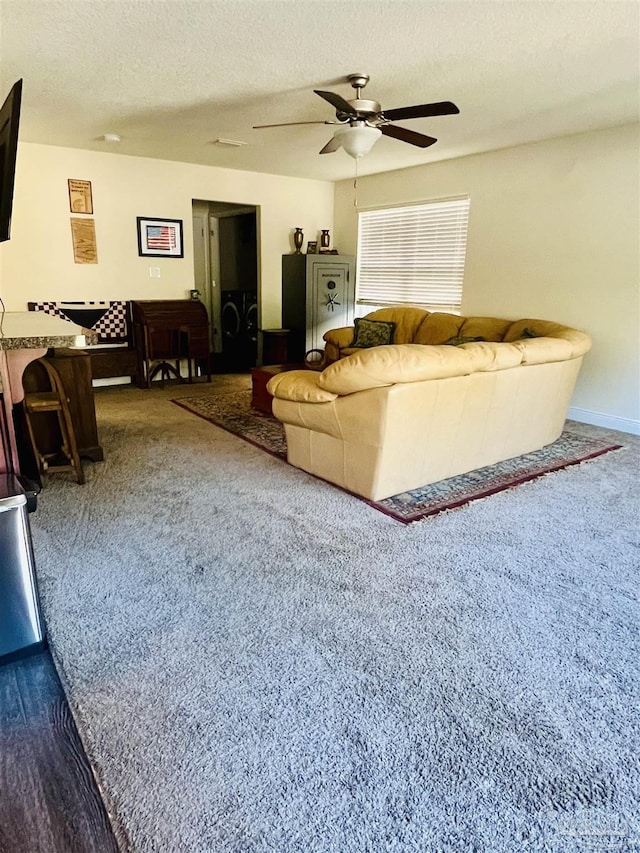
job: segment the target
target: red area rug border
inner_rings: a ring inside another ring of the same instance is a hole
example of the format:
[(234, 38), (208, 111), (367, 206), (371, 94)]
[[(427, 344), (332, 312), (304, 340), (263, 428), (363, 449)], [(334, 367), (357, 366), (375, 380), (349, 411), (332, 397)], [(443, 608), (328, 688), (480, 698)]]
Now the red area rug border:
[(453, 501), (444, 506), (418, 512), (414, 516), (404, 517), (392, 510), (368, 500), (366, 502), (398, 521), (407, 524), (414, 523), (423, 519), (451, 510), (457, 509), (476, 501), (504, 491), (508, 491), (527, 482), (542, 478), (547, 475), (573, 466), (616, 450), (622, 449), (623, 445), (611, 445), (570, 461), (547, 466), (544, 470), (540, 470), (534, 473), (515, 479), (507, 485), (491, 487), (469, 497)]
[[(582, 463), (616, 450), (622, 449), (624, 445), (612, 444), (568, 461), (551, 464), (533, 473), (516, 478), (507, 484), (489, 487), (475, 494), (428, 509), (417, 511), (412, 515), (403, 515), (379, 502), (373, 501), (315, 475), (306, 473), (354, 497), (398, 522), (408, 525), (447, 511), (458, 509), (471, 503), (541, 478), (547, 475)], [(184, 410), (218, 427), (288, 465), (286, 456), (243, 434), (204, 414), (197, 411), (177, 398), (170, 401)]]
[(214, 425), (250, 444), (273, 457), (282, 460), (285, 464), (289, 464), (285, 456), (266, 447), (262, 444), (232, 429), (204, 414), (198, 412), (188, 406), (183, 404), (179, 398), (171, 400), (172, 402), (190, 413)]

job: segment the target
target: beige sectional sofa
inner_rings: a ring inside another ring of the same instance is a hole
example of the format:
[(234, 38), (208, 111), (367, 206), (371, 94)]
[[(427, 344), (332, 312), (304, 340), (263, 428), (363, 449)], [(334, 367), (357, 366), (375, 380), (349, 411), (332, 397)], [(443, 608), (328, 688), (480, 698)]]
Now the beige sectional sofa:
[(335, 329), (325, 334), (327, 366), (322, 371), (296, 370), (275, 375), (266, 386), (274, 397), (273, 414), (284, 423), (289, 463), (366, 498), (377, 500), (529, 452), (557, 440), (562, 430), (582, 359), (592, 344), (587, 334), (556, 323), (537, 319), (512, 320), (431, 313), (418, 308), (396, 307), (373, 312), (365, 319), (394, 324), (392, 344), (353, 349), (354, 328)]

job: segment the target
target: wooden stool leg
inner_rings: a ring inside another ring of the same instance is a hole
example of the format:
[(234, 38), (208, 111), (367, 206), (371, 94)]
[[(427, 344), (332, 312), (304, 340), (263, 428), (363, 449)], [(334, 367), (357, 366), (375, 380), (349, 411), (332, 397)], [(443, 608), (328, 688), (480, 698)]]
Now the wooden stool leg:
[(64, 424), (63, 431), (63, 436), (68, 444), (66, 451), (68, 458), (72, 461), (76, 474), (78, 484), (85, 484), (85, 478), (83, 469), (78, 450), (74, 427), (72, 422), (67, 399), (63, 392), (61, 399), (61, 419)]
[(38, 447), (34, 431), (30, 410), (25, 405), (25, 416), (30, 444), (38, 471), (42, 473), (46, 467), (46, 460)]

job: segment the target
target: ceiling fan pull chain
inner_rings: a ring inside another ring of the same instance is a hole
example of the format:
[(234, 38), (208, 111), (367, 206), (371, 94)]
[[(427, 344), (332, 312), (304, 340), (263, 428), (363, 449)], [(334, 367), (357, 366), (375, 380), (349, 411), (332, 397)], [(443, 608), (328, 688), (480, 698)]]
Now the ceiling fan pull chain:
[(358, 207), (358, 160), (356, 157), (355, 162), (355, 170), (354, 185), (353, 183), (354, 189), (354, 207), (357, 211)]

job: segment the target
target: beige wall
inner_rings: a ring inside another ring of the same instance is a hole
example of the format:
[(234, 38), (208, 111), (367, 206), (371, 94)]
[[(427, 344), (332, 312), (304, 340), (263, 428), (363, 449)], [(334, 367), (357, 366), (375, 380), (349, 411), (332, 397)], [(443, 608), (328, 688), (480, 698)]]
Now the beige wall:
[[(638, 124), (574, 136), (362, 178), (358, 182), (358, 206), (363, 209), (470, 193), (470, 219), (462, 314), (514, 317), (536, 317), (554, 320), (588, 331), (593, 339), (593, 349), (585, 360), (573, 401), (572, 415), (580, 419), (637, 432), (640, 423), (640, 275), (639, 268), (640, 210), (639, 141)], [(356, 252), (357, 232), (353, 180), (336, 184), (334, 224), (344, 252)]]
[[(0, 291), (8, 310), (26, 310), (26, 301), (188, 298), (193, 282), (191, 203), (193, 198), (257, 205), (260, 226), (259, 245), (262, 321), (263, 327), (278, 327), (281, 323), (281, 254), (293, 251), (291, 235), (295, 226), (303, 226), (306, 239), (315, 239), (320, 229), (333, 227), (333, 184), (233, 170), (23, 143), (19, 147), (11, 241), (0, 245)], [(67, 182), (69, 178), (92, 181), (98, 256), (98, 264), (75, 264), (72, 250)], [(138, 257), (136, 216), (155, 216), (184, 220), (185, 259)], [(149, 267), (160, 267), (161, 279), (150, 278)]]
[[(636, 431), (640, 422), (640, 373), (639, 198), (638, 125), (634, 125), (538, 143), (359, 179), (358, 206), (371, 207), (470, 193), (471, 211), (462, 313), (554, 319), (589, 331), (595, 344), (586, 359), (573, 402), (574, 416)], [(251, 204), (259, 207), (262, 326), (280, 325), (281, 255), (292, 250), (291, 229), (300, 224), (309, 240), (322, 228), (332, 228), (333, 243), (344, 253), (356, 253), (356, 227), (352, 180), (334, 185), (327, 183), (210, 167), (20, 143), (11, 241), (0, 245), (0, 292), (8, 310), (25, 310), (27, 300), (185, 298), (193, 282), (191, 203), (193, 198)], [(73, 264), (67, 190), (67, 178), (92, 180), (99, 264)], [(136, 222), (137, 215), (184, 219), (185, 259), (140, 258), (137, 251)], [(161, 267), (161, 279), (149, 278), (149, 266)]]

